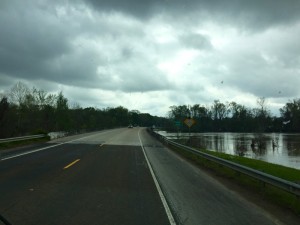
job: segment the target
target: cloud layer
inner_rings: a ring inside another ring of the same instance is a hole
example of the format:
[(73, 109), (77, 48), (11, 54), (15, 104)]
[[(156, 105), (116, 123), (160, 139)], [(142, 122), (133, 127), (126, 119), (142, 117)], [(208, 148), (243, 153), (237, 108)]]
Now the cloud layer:
[(121, 105), (158, 115), (166, 115), (169, 106), (179, 104), (210, 104), (216, 99), (223, 101), (235, 101), (253, 107), (258, 97), (266, 97), (274, 112), (290, 99), (299, 98), (300, 70), (300, 47), (298, 39), (300, 35), (300, 2), (296, 0), (282, 1), (263, 0), (257, 1), (214, 0), (210, 1), (200, 0), (179, 1), (173, 0), (119, 1), (115, 0), (103, 1), (90, 0), (62, 1), (11, 1), (5, 0), (0, 2), (0, 92), (4, 92), (19, 80), (52, 92), (62, 90), (71, 101), (75, 101), (84, 106), (104, 107)]

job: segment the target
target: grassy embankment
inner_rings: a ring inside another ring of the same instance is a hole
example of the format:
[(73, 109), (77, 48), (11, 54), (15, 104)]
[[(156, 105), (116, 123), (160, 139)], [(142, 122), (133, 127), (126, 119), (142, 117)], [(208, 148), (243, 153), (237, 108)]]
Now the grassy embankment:
[[(199, 166), (208, 169), (219, 176), (221, 176), (242, 186), (253, 192), (258, 193), (265, 199), (282, 206), (290, 209), (300, 216), (300, 199), (296, 196), (280, 189), (264, 183), (256, 179), (240, 173), (233, 170), (224, 166), (218, 164), (211, 161), (195, 155), (191, 153), (178, 148), (172, 148), (177, 152), (193, 162)], [(200, 149), (198, 150), (227, 160), (233, 162), (252, 168), (289, 181), (294, 182), (300, 184), (300, 170), (295, 169), (262, 161), (238, 156), (231, 155), (223, 153), (216, 152)]]

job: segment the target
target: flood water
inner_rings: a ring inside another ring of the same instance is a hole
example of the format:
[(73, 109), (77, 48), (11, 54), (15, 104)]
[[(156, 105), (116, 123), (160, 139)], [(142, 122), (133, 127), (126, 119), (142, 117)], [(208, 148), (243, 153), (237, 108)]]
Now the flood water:
[(209, 150), (256, 159), (261, 160), (294, 168), (300, 169), (300, 133), (296, 134), (278, 133), (264, 133), (260, 134), (252, 133), (193, 133), (189, 134), (183, 133), (168, 133), (164, 131), (159, 131), (158, 133), (171, 139), (185, 139), (190, 146), (194, 147), (198, 147)]

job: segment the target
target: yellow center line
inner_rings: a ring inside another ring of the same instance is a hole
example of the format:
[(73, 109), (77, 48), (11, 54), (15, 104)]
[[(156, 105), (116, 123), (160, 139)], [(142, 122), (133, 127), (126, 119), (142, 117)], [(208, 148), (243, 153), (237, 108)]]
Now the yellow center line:
[(67, 169), (79, 161), (81, 160), (79, 159), (78, 159), (74, 161), (63, 168), (63, 169)]

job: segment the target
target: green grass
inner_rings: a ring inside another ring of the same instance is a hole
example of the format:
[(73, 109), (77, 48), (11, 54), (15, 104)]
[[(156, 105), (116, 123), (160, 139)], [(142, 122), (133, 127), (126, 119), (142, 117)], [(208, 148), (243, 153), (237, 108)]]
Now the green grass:
[[(242, 174), (224, 166), (218, 164), (211, 161), (178, 148), (173, 147), (173, 150), (177, 152), (201, 167), (203, 167), (212, 171), (218, 176), (220, 176), (240, 185), (249, 190), (262, 196), (262, 198), (281, 206), (290, 209), (294, 212), (300, 217), (300, 199), (296, 196), (292, 194), (275, 187), (266, 184), (256, 179), (246, 175)], [(235, 156), (223, 153), (216, 152), (205, 150), (198, 150), (206, 153), (252, 168), (281, 178), (287, 180), (294, 182), (299, 182), (300, 178), (300, 170), (295, 169), (270, 163), (258, 160)]]
[(14, 142), (0, 143), (0, 151), (2, 150), (6, 150), (12, 148), (24, 146), (37, 143), (42, 143), (50, 140), (50, 138), (51, 137), (47, 136), (46, 137), (29, 140), (17, 141)]
[(205, 150), (199, 150), (201, 151), (214, 156), (225, 159), (229, 161), (233, 162), (252, 168), (260, 171), (289, 181), (296, 182), (300, 182), (300, 170), (275, 164), (266, 162), (259, 160), (253, 159), (222, 153)]

